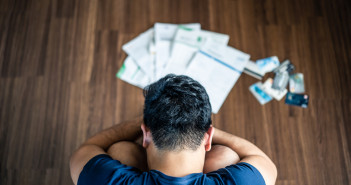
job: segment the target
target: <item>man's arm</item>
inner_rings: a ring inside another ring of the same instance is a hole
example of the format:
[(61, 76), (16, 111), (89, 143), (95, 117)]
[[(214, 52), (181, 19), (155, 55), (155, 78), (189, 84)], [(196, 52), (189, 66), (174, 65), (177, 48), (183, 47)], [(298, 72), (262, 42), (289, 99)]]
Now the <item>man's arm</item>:
[(97, 155), (102, 154), (106, 154), (107, 149), (112, 145), (117, 142), (122, 141), (132, 141), (142, 134), (141, 128), (141, 124), (143, 121), (141, 117), (131, 121), (118, 124), (100, 132), (89, 139), (78, 148), (71, 157), (70, 162), (70, 166), (71, 176), (74, 183), (77, 184), (78, 179), (81, 172), (86, 163), (91, 159)]
[(246, 140), (218, 129), (216, 129), (214, 133), (213, 140), (213, 144), (220, 144), (226, 146), (230, 148), (238, 154), (240, 158), (240, 162), (245, 162), (250, 164), (257, 168), (263, 177), (267, 185), (274, 185), (277, 177), (277, 171), (276, 167), (269, 157), (261, 150), (256, 146), (250, 142)]

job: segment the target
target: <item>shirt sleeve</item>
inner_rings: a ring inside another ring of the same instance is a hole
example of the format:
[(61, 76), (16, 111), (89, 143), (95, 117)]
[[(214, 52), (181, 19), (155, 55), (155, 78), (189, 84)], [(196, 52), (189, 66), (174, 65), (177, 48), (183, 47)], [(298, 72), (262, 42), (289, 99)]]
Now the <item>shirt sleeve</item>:
[(265, 182), (263, 177), (261, 174), (255, 167), (248, 163), (242, 162), (239, 163), (234, 165), (231, 165), (208, 174), (209, 175), (213, 173), (217, 175), (221, 178), (222, 183), (228, 184), (243, 185), (265, 185)]
[(131, 183), (134, 178), (130, 178), (137, 176), (142, 173), (139, 169), (133, 167), (127, 166), (121, 163), (117, 160), (113, 160), (109, 155), (104, 154), (100, 154), (90, 159), (81, 172), (78, 181), (78, 185), (101, 185), (105, 184), (114, 183), (119, 184), (123, 182), (127, 182)]

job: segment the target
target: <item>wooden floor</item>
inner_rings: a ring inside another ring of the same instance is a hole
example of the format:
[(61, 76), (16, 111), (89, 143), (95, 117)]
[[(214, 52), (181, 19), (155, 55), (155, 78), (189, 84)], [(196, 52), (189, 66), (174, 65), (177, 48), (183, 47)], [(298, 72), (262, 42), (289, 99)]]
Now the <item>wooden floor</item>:
[(99, 131), (112, 125), (141, 115), (143, 107), (143, 99), (142, 90), (117, 79), (115, 75), (126, 56), (120, 46), (152, 26), (156, 22), (185, 23), (200, 22), (203, 29), (229, 34), (231, 46), (250, 54), (252, 60), (277, 55), (281, 60), (289, 59), (295, 64), (297, 71), (304, 74), (307, 93), (310, 97), (309, 107), (305, 109), (285, 105), (283, 101), (273, 101), (261, 107), (247, 88), (258, 80), (246, 75), (242, 75), (226, 100), (219, 113), (214, 116), (214, 125), (227, 131), (252, 141), (265, 151), (277, 165), (279, 173), (277, 184), (282, 185), (298, 184), (323, 185), (351, 184), (351, 12), (350, 1), (344, 0), (190, 0), (0, 0), (0, 185), (44, 184), (59, 185), (73, 184), (70, 178), (68, 163), (70, 155), (86, 138)]

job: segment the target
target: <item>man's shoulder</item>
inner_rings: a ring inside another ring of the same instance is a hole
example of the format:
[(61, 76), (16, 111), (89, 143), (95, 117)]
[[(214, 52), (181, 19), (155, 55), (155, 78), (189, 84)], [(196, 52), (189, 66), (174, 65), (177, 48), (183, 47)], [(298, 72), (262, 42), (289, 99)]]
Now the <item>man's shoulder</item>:
[(243, 162), (239, 162), (241, 163), (234, 164), (218, 170), (213, 172), (208, 173), (207, 176), (211, 178), (219, 178), (224, 182), (226, 182), (226, 184), (231, 184), (233, 183), (237, 185), (255, 184), (256, 185), (265, 185), (265, 182), (262, 175), (261, 174), (254, 166), (248, 163)]
[[(120, 161), (112, 159), (109, 155), (105, 154), (100, 154), (90, 159), (81, 172), (78, 180), (78, 184), (110, 184), (108, 183), (117, 179), (120, 179), (125, 181), (129, 179), (136, 179), (136, 177), (140, 177), (146, 174), (136, 168), (122, 164)], [(123, 179), (119, 178), (123, 176)]]

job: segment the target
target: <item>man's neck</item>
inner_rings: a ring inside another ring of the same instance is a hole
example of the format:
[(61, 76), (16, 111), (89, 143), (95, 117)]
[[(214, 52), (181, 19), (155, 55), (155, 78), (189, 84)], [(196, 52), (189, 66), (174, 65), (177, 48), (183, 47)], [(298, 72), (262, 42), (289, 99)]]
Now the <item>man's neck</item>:
[(205, 150), (199, 149), (195, 151), (189, 150), (184, 150), (177, 152), (163, 151), (161, 152), (152, 147), (147, 150), (148, 165), (150, 170), (157, 170), (167, 175), (175, 177), (183, 177), (190, 174), (195, 173), (202, 173), (204, 164), (205, 156)]

